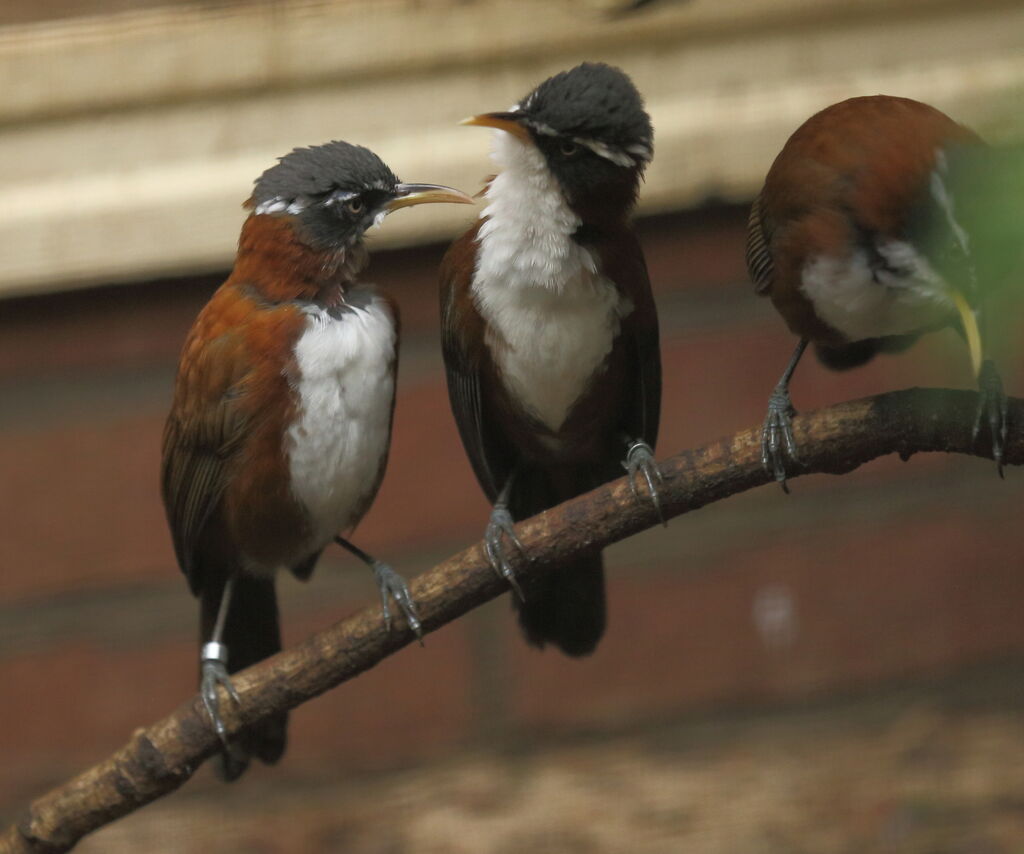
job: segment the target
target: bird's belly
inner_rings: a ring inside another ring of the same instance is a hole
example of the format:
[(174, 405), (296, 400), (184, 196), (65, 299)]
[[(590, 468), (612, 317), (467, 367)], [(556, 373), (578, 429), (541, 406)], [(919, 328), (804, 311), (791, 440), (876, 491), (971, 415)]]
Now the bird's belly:
[(574, 299), (562, 304), (554, 297), (504, 306), (500, 313), (490, 319), (498, 334), (489, 344), (494, 352), (502, 381), (511, 397), (529, 414), (555, 433), (562, 427), (574, 405), (585, 392), (608, 358), (619, 330), (619, 320), (616, 308), (618, 300), (613, 287), (609, 283), (609, 298)]
[[(292, 492), (306, 509), (310, 530), (310, 552), (323, 547), (339, 533), (355, 526), (377, 492), (388, 448), (394, 391), (395, 330), (388, 304), (371, 296), (336, 320), (325, 315), (312, 316), (296, 347), (297, 394), (297, 416), (286, 436)], [(360, 294), (351, 294), (350, 302)]]
[(919, 332), (949, 322), (955, 310), (946, 284), (922, 256), (906, 243), (890, 241), (876, 247), (887, 264), (881, 269), (871, 267), (866, 250), (860, 250), (847, 257), (821, 255), (810, 258), (804, 266), (801, 279), (801, 291), (812, 303), (819, 318), (851, 341)]

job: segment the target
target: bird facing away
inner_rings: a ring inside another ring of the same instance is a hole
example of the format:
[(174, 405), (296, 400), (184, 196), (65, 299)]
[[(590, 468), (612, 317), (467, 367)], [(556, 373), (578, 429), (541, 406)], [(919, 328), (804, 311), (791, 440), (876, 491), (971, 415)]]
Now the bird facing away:
[(948, 326), (957, 327), (967, 341), (981, 393), (974, 435), (986, 424), (1000, 475), (1007, 430), (1007, 405), (1001, 381), (978, 329), (979, 286), (973, 236), (965, 229), (952, 188), (959, 166), (985, 147), (974, 133), (926, 104), (893, 96), (854, 97), (818, 112), (797, 129), (776, 158), (750, 211), (747, 240), (747, 266), (759, 294), (768, 296), (800, 341), (772, 396), (762, 434), (762, 462), (785, 490), (787, 462), (799, 462), (791, 425), (790, 377), (809, 342), (827, 368), (844, 369), (861, 365), (880, 353), (905, 351), (921, 334)]
[(473, 203), (471, 198), (446, 186), (403, 184), (377, 156), (365, 148), (339, 141), (292, 151), (256, 180), (232, 273), (198, 315), (184, 345), (163, 441), (162, 492), (177, 560), (200, 604), (201, 695), (224, 746), (217, 770), (229, 781), (243, 772), (252, 756), (272, 764), (285, 748), (286, 715), (271, 718), (227, 741), (219, 712), (218, 685), (235, 697), (228, 675), (279, 651), (281, 643), (274, 577), (279, 567), (307, 580), (324, 548), (335, 539), (375, 570), (387, 623), (390, 627), (389, 594), (397, 601), (411, 629), (420, 632), (415, 608), (402, 577), (337, 535), (350, 532), (370, 507), (383, 476), (390, 442), (399, 333), (397, 308), (389, 298), (357, 279), (368, 258), (362, 242), (365, 231), (397, 208), (427, 202)]
[(652, 127), (638, 92), (624, 72), (606, 65), (586, 63), (546, 80), (509, 111), (481, 114), (463, 123), (494, 128), (492, 157), (499, 171), (484, 191), (485, 207), (477, 223), (451, 246), (441, 265), (442, 342), (452, 411), (474, 471), (493, 508), (485, 533), (485, 545), (492, 567), (514, 586), (520, 623), (528, 640), (539, 647), (551, 642), (569, 655), (586, 655), (594, 649), (605, 628), (603, 564), (600, 550), (562, 562), (531, 585), (519, 585), (512, 561), (512, 547), (526, 557), (511, 525), (618, 476), (625, 466), (634, 486), (641, 475), (657, 506), (660, 474), (652, 456), (658, 429), (661, 385), (657, 317), (642, 251), (629, 222), (643, 172), (653, 153)]

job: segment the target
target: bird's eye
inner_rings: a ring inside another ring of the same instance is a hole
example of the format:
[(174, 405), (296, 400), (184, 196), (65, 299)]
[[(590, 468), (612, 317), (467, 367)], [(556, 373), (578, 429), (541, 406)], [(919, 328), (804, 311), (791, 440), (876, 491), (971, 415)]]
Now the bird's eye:
[(578, 151), (578, 145), (574, 142), (570, 140), (565, 140), (560, 143), (559, 149), (562, 155), (568, 157), (574, 156)]
[(362, 212), (364, 208), (364, 201), (360, 198), (357, 197), (348, 201), (346, 204), (347, 211), (353, 214), (358, 214)]

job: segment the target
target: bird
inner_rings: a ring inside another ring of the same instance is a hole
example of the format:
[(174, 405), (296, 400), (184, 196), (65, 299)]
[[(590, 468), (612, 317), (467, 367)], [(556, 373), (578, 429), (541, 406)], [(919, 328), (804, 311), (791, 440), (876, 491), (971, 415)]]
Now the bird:
[(786, 490), (787, 471), (800, 460), (790, 421), (794, 411), (788, 384), (808, 344), (812, 344), (820, 361), (830, 369), (843, 370), (864, 364), (878, 354), (904, 352), (923, 334), (951, 325), (965, 337), (980, 392), (974, 435), (986, 427), (1000, 477), (1008, 427), (1007, 397), (979, 323), (984, 284), (979, 278), (978, 235), (961, 213), (969, 190), (958, 177), (980, 160), (987, 148), (975, 133), (932, 106), (903, 97), (879, 95), (851, 98), (825, 108), (804, 122), (789, 138), (771, 166), (749, 213), (745, 261), (757, 293), (769, 297), (799, 342), (771, 396), (761, 434), (761, 460), (768, 473)]
[(401, 183), (377, 154), (341, 140), (292, 150), (255, 180), (232, 271), (198, 315), (184, 343), (163, 436), (161, 489), (177, 561), (200, 605), (201, 697), (222, 744), (216, 770), (225, 781), (238, 778), (254, 756), (267, 763), (278, 761), (286, 746), (286, 715), (281, 714), (227, 739), (220, 712), (218, 686), (238, 701), (229, 675), (269, 656), (282, 648), (274, 576), (283, 567), (305, 581), (328, 543), (337, 542), (373, 568), (379, 586), (385, 622), (390, 630), (389, 595), (396, 601), (412, 631), (421, 633), (415, 605), (401, 575), (342, 537), (354, 528), (374, 500), (386, 466), (394, 406), (399, 336), (399, 309), (390, 297), (358, 279), (368, 257), (363, 240), (366, 231), (396, 209), (423, 203), (474, 203), (470, 196), (443, 185)]
[(653, 129), (639, 93), (625, 72), (602, 63), (584, 63), (547, 79), (509, 110), (476, 115), (461, 124), (492, 129), (492, 158), (498, 170), (482, 192), (484, 206), (475, 224), (451, 245), (441, 263), (442, 346), (451, 408), (473, 471), (492, 507), (483, 540), (490, 566), (512, 586), (519, 622), (528, 642), (542, 648), (549, 642), (571, 657), (592, 653), (604, 631), (606, 619), (603, 562), (599, 549), (559, 563), (530, 584), (519, 583), (514, 562), (530, 559), (512, 525), (627, 472), (635, 495), (644, 488), (661, 514), (658, 489), (662, 476), (654, 457), (661, 398), (661, 372), (657, 315), (642, 249), (629, 221), (643, 173), (653, 154)]

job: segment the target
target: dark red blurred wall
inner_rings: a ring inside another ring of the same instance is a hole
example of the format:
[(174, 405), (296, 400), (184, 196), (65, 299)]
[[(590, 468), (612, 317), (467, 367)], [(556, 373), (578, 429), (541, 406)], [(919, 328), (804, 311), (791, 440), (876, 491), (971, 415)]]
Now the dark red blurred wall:
[[(795, 701), (999, 659), (1019, 659), (1024, 651), (1024, 531), (1017, 522), (1024, 497), (1024, 475), (1012, 469), (1002, 483), (988, 461), (933, 456), (882, 460), (848, 476), (800, 478), (789, 497), (770, 487), (714, 505), (610, 550), (610, 629), (597, 654), (582, 663), (526, 648), (502, 598), (294, 714), (291, 747), (277, 775), (313, 775), (399, 764), (480, 742), (609, 727), (729, 706)], [(10, 815), (24, 800), (119, 746), (135, 727), (163, 715), (195, 688), (195, 608), (173, 560), (157, 489), (158, 447), (178, 349), (193, 316), (218, 281), (214, 278), (113, 288), (0, 303), (0, 815)], [(719, 208), (644, 221), (641, 230), (661, 310), (665, 384), (661, 456), (758, 423), (794, 341), (765, 301), (755, 298), (742, 266), (743, 209)], [(435, 272), (442, 248), (376, 254), (369, 275), (401, 300), (405, 332), (393, 452), (380, 498), (358, 531), (358, 543), (411, 575), (480, 537), (487, 510), (464, 458), (448, 409), (438, 345)], [(808, 357), (792, 386), (800, 409), (910, 385), (971, 385), (966, 355), (954, 335), (944, 332), (903, 355), (842, 376), (827, 373)], [(293, 641), (373, 600), (370, 574), (341, 553), (330, 553), (308, 586), (284, 581), (285, 636)], [(1020, 375), (1007, 370), (1009, 391), (1020, 392)]]

